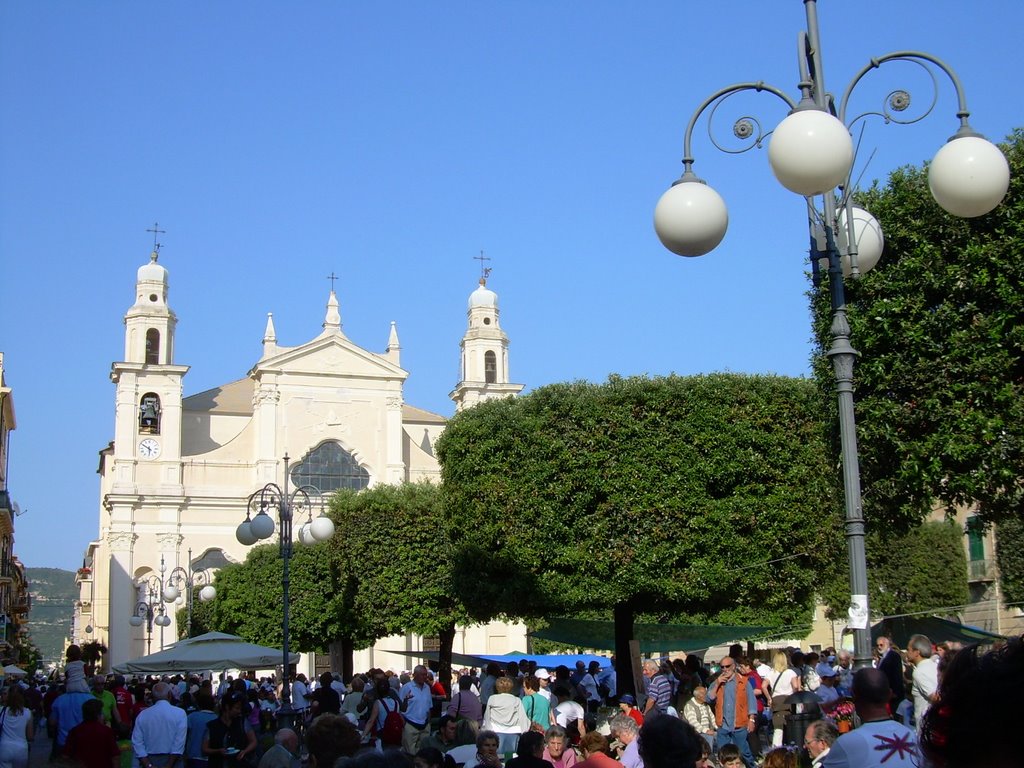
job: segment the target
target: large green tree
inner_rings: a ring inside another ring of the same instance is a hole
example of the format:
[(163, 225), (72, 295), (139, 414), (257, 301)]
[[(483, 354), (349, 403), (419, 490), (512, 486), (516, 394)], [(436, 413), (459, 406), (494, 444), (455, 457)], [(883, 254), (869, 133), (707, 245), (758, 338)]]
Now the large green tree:
[[(310, 546), (294, 545), (290, 562), (289, 611), (290, 646), (294, 651), (340, 653), (343, 672), (351, 674), (351, 649), (366, 647), (381, 636), (379, 624), (352, 610), (354, 591), (349, 563), (337, 560), (328, 541)], [(229, 565), (218, 572), (215, 581), (217, 599), (200, 610), (198, 618), (208, 628), (231, 633), (260, 644), (279, 645), (283, 643), (283, 599), (282, 582), (283, 564), (277, 544), (252, 547), (243, 563)], [(194, 609), (193, 624), (198, 619)]]
[[(962, 529), (952, 521), (929, 521), (904, 533), (876, 530), (867, 535), (866, 544), (871, 610), (876, 614), (887, 616), (922, 612), (962, 605), (968, 601), (967, 568)], [(833, 616), (844, 617), (849, 603), (849, 590), (847, 576), (847, 561), (844, 553), (831, 573), (832, 581), (822, 594)]]
[(360, 492), (340, 491), (332, 497), (330, 513), (340, 533), (331, 542), (335, 560), (354, 564), (355, 573), (352, 611), (365, 618), (372, 618), (380, 635), (412, 633), (438, 638), (440, 652), (439, 680), (447, 686), (451, 678), (451, 656), (456, 624), (466, 624), (470, 617), (454, 589), (452, 569), (454, 551), (442, 507), (439, 486), (428, 482), (394, 485), (380, 484)]
[[(974, 504), (987, 522), (1021, 516), (1024, 489), (1024, 220), (1024, 132), (1017, 130), (1003, 147), (1011, 166), (1011, 190), (1000, 207), (978, 219), (959, 219), (941, 211), (928, 192), (927, 168), (902, 168), (861, 196), (860, 202), (879, 220), (885, 236), (885, 251), (877, 267), (847, 288), (852, 344), (862, 353), (855, 372), (858, 428), (865, 516), (869, 527), (907, 530), (918, 524), (938, 502), (949, 509)], [(820, 352), (828, 347), (829, 306), (820, 294), (814, 303)], [(830, 363), (819, 356), (814, 369), (824, 386), (832, 388)]]
[(541, 617), (598, 608), (612, 611), (615, 617), (617, 657), (623, 663), (636, 614), (667, 612), (709, 622), (789, 625), (810, 620), (817, 565), (831, 560), (841, 545), (834, 465), (828, 451), (820, 394), (812, 382), (779, 377), (720, 374), (696, 377), (634, 378), (611, 377), (606, 384), (574, 383), (545, 386), (522, 398), (487, 402), (460, 412), (451, 421), (435, 447), (442, 467), (442, 490), (458, 555), (455, 582), (475, 617)]

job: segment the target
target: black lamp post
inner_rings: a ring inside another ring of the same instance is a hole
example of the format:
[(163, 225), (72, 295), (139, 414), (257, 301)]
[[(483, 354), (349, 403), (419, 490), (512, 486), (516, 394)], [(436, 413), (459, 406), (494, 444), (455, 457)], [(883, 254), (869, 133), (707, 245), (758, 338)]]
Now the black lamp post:
[[(310, 544), (332, 538), (335, 524), (324, 514), (323, 497), (320, 490), (310, 485), (298, 487), (289, 494), (289, 456), (284, 456), (284, 479), (283, 488), (274, 483), (269, 483), (252, 494), (248, 500), (245, 520), (236, 529), (236, 539), (244, 545), (250, 546), (261, 540), (272, 537), (277, 527), (279, 536), (279, 550), (283, 565), (282, 577), (283, 609), (282, 632), (283, 642), (282, 685), (281, 706), (278, 712), (279, 727), (293, 727), (296, 713), (292, 707), (289, 676), (290, 660), (289, 623), (289, 565), (293, 548), (293, 520), (305, 510), (308, 520), (299, 528), (300, 543)], [(320, 514), (314, 519), (311, 514), (314, 503), (319, 506)], [(276, 526), (270, 513), (277, 510), (278, 522)]]
[[(208, 602), (216, 598), (216, 589), (212, 584), (213, 578), (209, 571), (204, 569), (194, 570), (192, 566), (192, 552), (191, 547), (188, 551), (188, 567), (177, 566), (168, 574), (162, 596), (166, 603), (173, 603), (184, 593), (187, 615), (186, 637), (191, 637), (191, 630), (193, 603), (193, 591), (195, 586), (200, 586), (199, 599), (203, 602)], [(161, 562), (163, 566), (163, 556)]]
[(838, 403), (851, 600), (849, 612), (854, 634), (856, 666), (871, 664), (870, 616), (858, 453), (854, 412), (854, 363), (858, 354), (851, 344), (844, 288), (844, 275), (854, 279), (874, 266), (882, 252), (882, 234), (874, 217), (852, 204), (850, 178), (855, 153), (850, 131), (854, 123), (875, 114), (889, 123), (913, 124), (931, 112), (937, 99), (918, 117), (903, 117), (911, 98), (905, 90), (893, 90), (881, 110), (850, 117), (847, 112), (850, 95), (862, 78), (883, 64), (899, 61), (917, 64), (931, 75), (937, 96), (938, 82), (933, 67), (946, 75), (956, 91), (958, 128), (929, 165), (929, 187), (936, 202), (953, 216), (976, 217), (992, 211), (1001, 201), (1009, 186), (1009, 167), (1001, 151), (972, 129), (963, 88), (953, 69), (931, 54), (915, 51), (897, 51), (872, 59), (854, 76), (839, 98), (826, 90), (815, 0), (804, 0), (807, 30), (800, 32), (798, 48), (799, 99), (763, 81), (739, 83), (721, 89), (704, 100), (689, 120), (684, 139), (683, 174), (658, 201), (654, 216), (656, 233), (667, 249), (681, 256), (702, 256), (717, 247), (725, 234), (729, 217), (722, 197), (693, 172), (692, 133), (699, 118), (707, 111), (709, 125), (723, 99), (744, 91), (769, 93), (781, 100), (790, 114), (767, 132), (754, 117), (741, 117), (733, 126), (734, 137), (749, 144), (738, 150), (727, 149), (712, 136), (713, 145), (735, 155), (768, 142), (768, 157), (773, 173), (784, 187), (805, 198), (809, 222), (811, 264), (817, 285), (821, 270), (827, 270), (832, 312), (831, 346), (827, 353), (833, 365)]

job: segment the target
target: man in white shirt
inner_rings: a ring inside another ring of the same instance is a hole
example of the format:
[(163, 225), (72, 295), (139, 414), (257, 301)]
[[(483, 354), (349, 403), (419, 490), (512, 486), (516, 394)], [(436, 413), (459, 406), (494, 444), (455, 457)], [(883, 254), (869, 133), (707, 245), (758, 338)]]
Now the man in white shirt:
[(298, 673), (292, 683), (291, 698), (291, 703), (294, 710), (303, 714), (308, 710), (309, 706), (308, 696), (310, 692), (304, 673)]
[(914, 706), (914, 719), (919, 735), (924, 716), (928, 709), (937, 699), (938, 673), (938, 660), (933, 656), (931, 640), (926, 636), (915, 633), (909, 640), (906, 653), (907, 659), (914, 666), (913, 675), (912, 691)]
[(161, 682), (154, 685), (152, 692), (154, 704), (138, 713), (132, 735), (132, 748), (141, 768), (170, 768), (183, 764), (182, 759), (185, 749), (187, 729), (187, 717), (185, 711), (174, 706), (168, 701), (171, 687), (168, 683)]
[(427, 668), (421, 664), (414, 667), (412, 679), (401, 687), (398, 695), (405, 720), (405, 724), (402, 735), (402, 749), (410, 755), (415, 755), (419, 750), (420, 741), (429, 735), (430, 716), (433, 701), (431, 688), (427, 683)]

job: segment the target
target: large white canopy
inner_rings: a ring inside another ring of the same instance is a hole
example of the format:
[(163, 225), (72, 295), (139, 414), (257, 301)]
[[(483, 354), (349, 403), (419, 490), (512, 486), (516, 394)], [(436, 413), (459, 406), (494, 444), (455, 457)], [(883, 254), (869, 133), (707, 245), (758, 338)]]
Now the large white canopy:
[[(183, 640), (162, 651), (122, 663), (114, 668), (118, 673), (155, 674), (231, 669), (268, 669), (280, 665), (283, 660), (283, 650), (253, 644), (233, 635), (215, 632)], [(300, 654), (293, 653), (289, 655), (291, 663), (297, 663)]]

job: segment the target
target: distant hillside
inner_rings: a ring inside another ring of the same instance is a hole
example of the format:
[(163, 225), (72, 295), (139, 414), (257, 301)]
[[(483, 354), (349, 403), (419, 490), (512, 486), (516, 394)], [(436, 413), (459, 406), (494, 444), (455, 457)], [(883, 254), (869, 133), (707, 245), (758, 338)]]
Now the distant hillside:
[(78, 594), (75, 583), (75, 572), (50, 568), (25, 568), (31, 599), (29, 623), (32, 639), (42, 652), (44, 664), (61, 660), (65, 640), (69, 634), (74, 604)]

